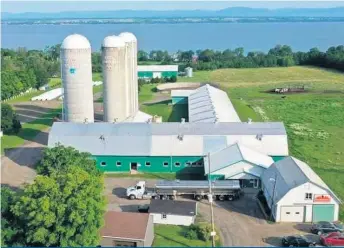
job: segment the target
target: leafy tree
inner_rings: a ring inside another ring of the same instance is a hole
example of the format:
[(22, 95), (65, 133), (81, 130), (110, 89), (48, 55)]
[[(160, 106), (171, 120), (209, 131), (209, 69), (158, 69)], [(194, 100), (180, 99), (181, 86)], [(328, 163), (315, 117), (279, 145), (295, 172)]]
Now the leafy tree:
[(22, 230), (19, 223), (18, 223), (11, 210), (11, 207), (15, 204), (16, 200), (16, 193), (9, 188), (1, 185), (1, 247), (8, 246), (23, 246), (23, 242), (22, 238), (23, 232), (23, 228)]
[(65, 170), (50, 176), (37, 176), (33, 184), (26, 186), (23, 194), (12, 208), (14, 214), (23, 225), (25, 231), (24, 238), (26, 246), (53, 246), (57, 247), (78, 246), (95, 246), (99, 244), (99, 230), (103, 223), (103, 217), (105, 209), (105, 200), (102, 193), (104, 185), (103, 184), (103, 177), (90, 174), (81, 168), (76, 166), (70, 166)]
[(92, 159), (91, 154), (77, 151), (77, 150), (71, 147), (67, 147), (60, 145), (53, 148), (47, 148), (43, 151), (43, 155), (42, 159), (38, 165), (36, 169), (39, 174), (45, 175), (50, 176), (48, 175), (58, 174), (69, 169), (71, 167), (79, 167), (92, 175), (98, 176), (102, 174), (96, 167), (96, 163), (94, 159)]
[(4, 133), (5, 134), (18, 133), (21, 127), (20, 121), (18, 120), (10, 104), (2, 103), (1, 106), (1, 128)]
[(142, 50), (139, 50), (138, 53), (138, 61), (147, 61), (148, 59), (148, 53)]

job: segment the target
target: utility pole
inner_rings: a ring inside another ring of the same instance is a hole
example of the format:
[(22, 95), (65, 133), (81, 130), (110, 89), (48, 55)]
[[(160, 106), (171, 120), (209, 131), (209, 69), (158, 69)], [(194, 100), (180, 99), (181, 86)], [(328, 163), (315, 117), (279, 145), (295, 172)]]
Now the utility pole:
[(211, 179), (210, 162), (210, 153), (208, 153), (208, 176), (209, 188), (209, 192), (208, 199), (210, 203), (211, 220), (212, 230), (211, 234), (212, 240), (212, 247), (215, 247), (215, 237), (216, 233), (214, 229), (214, 224), (213, 207), (213, 197), (212, 192)]
[(275, 176), (274, 178), (270, 178), (271, 182), (273, 179), (274, 183), (273, 192), (272, 197), (270, 211), (270, 218), (268, 219), (272, 220), (273, 206), (274, 202), (274, 198), (276, 186), (277, 180), (277, 175), (275, 172)]

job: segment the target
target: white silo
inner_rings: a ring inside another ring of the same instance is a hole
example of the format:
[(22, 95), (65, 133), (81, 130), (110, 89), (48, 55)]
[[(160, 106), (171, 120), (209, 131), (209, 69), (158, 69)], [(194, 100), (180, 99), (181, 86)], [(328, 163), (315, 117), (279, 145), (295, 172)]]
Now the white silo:
[(104, 115), (104, 121), (109, 122), (116, 122), (123, 121), (128, 118), (127, 107), (129, 104), (130, 99), (127, 96), (127, 90), (125, 72), (126, 74), (125, 65), (125, 58), (126, 54), (125, 43), (121, 37), (117, 36), (109, 36), (104, 39), (102, 46), (102, 56), (103, 78), (103, 93)]
[(84, 36), (77, 34), (73, 34), (66, 37), (62, 42), (60, 55), (61, 57), (61, 73), (63, 88), (63, 120), (71, 122), (94, 122), (93, 94), (92, 75), (91, 50), (91, 46), (88, 40)]
[(132, 116), (136, 114), (138, 110), (139, 106), (138, 105), (138, 88), (137, 55), (137, 40), (134, 34), (128, 32), (124, 32), (119, 35), (119, 36), (123, 38), (123, 39), (126, 44), (126, 60), (127, 58), (126, 64), (127, 76), (128, 74), (127, 83), (128, 87), (127, 96), (130, 101), (129, 109), (128, 110), (129, 116)]

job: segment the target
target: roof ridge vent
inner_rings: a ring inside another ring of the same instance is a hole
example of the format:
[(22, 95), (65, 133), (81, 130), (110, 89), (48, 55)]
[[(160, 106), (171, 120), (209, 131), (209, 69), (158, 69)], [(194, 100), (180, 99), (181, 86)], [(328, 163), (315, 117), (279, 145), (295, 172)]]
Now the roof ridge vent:
[(248, 118), (248, 122), (246, 123), (251, 124), (252, 123), (252, 119), (250, 118)]

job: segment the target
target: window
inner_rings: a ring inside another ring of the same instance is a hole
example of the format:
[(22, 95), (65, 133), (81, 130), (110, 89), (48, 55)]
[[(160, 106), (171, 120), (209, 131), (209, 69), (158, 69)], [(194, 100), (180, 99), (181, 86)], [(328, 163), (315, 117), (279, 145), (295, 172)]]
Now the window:
[(285, 213), (289, 215), (290, 213), (291, 212), (287, 212)]
[(192, 165), (192, 167), (196, 167), (196, 162), (193, 162)]
[(136, 189), (138, 190), (142, 188), (141, 186), (137, 186)]
[(116, 164), (116, 166), (121, 166), (121, 162), (119, 161), (117, 161)]
[(145, 165), (149, 167), (150, 165), (151, 167), (151, 163), (149, 162), (145, 162)]
[(202, 166), (202, 162), (197, 162), (198, 167), (199, 166)]
[(168, 162), (164, 162), (163, 165), (164, 167), (168, 167), (169, 163)]
[(167, 217), (167, 215), (166, 214), (162, 214), (162, 219), (166, 219)]
[(106, 166), (106, 162), (102, 161), (101, 164), (101, 166)]
[(300, 212), (296, 212), (296, 214), (300, 214)]
[(186, 162), (186, 166), (191, 166), (191, 162)]
[(175, 162), (175, 166), (178, 167), (180, 166), (180, 162)]
[(305, 195), (305, 199), (308, 200), (312, 200), (312, 193), (306, 193)]

